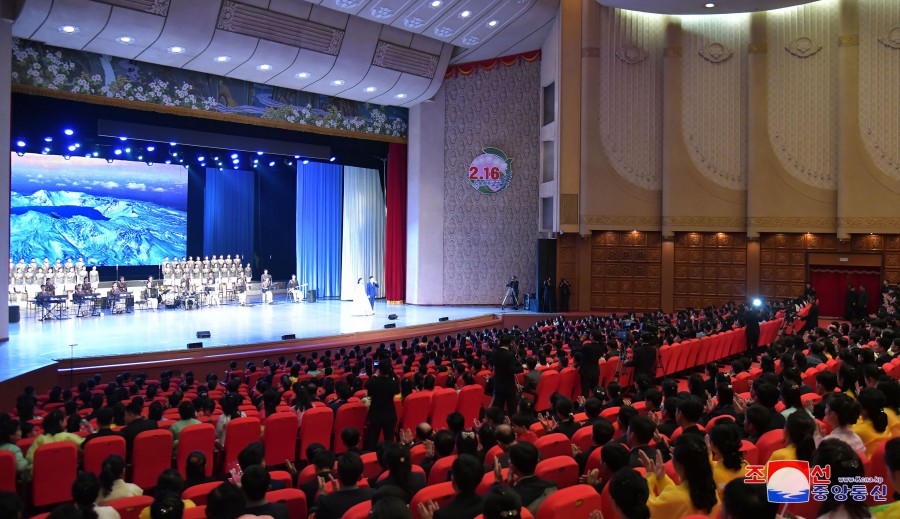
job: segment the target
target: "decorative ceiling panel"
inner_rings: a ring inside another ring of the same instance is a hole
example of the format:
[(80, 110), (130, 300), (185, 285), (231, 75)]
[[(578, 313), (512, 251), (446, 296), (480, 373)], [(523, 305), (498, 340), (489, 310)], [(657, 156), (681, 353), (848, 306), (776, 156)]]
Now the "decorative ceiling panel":
[(391, 44), (383, 41), (379, 41), (371, 64), (398, 71), (425, 77), (430, 79), (434, 77), (439, 59), (438, 56)]
[(266, 40), (316, 51), (334, 56), (338, 54), (344, 37), (344, 31), (313, 23), (308, 21), (237, 2), (226, 0), (222, 4), (217, 23), (217, 28)]
[(96, 0), (98, 2), (152, 14), (164, 17), (167, 16), (170, 4), (170, 0)]

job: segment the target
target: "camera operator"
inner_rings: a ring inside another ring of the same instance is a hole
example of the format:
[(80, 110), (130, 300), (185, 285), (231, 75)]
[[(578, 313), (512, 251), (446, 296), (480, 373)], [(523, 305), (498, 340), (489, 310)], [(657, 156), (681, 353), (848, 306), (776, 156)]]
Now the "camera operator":
[(513, 304), (513, 309), (518, 311), (519, 303), (518, 299), (519, 291), (519, 282), (514, 274), (510, 279), (506, 285), (507, 290), (503, 300), (501, 304), (501, 310), (506, 304), (508, 299), (512, 298)]
[(393, 442), (397, 421), (396, 409), (394, 403), (394, 396), (400, 392), (400, 385), (393, 371), (390, 358), (386, 355), (373, 363), (376, 372), (368, 380), (365, 387), (367, 391), (370, 401), (367, 417), (366, 437), (365, 446), (366, 450), (375, 451), (378, 444), (379, 433), (383, 432), (385, 442)]
[(626, 362), (625, 366), (634, 368), (634, 375), (636, 378), (638, 374), (643, 373), (647, 375), (651, 380), (655, 378), (655, 368), (657, 357), (656, 345), (658, 344), (658, 339), (653, 333), (648, 331), (643, 334), (641, 338), (641, 343), (633, 349), (632, 359)]

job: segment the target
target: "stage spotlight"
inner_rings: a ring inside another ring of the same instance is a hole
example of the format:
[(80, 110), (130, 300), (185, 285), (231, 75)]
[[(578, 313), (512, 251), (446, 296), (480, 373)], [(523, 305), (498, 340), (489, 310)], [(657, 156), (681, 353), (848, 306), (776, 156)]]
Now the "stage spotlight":
[(758, 308), (762, 306), (762, 302), (760, 298), (754, 298), (752, 301), (753, 306)]
[(64, 134), (68, 136), (72, 136), (74, 133), (75, 132), (71, 129), (65, 129), (64, 132)]
[(148, 161), (147, 164), (148, 166), (152, 166), (153, 164), (153, 162), (152, 161)]
[(221, 172), (222, 170), (223, 172), (223, 168), (220, 167), (220, 168), (217, 169)]
[(155, 151), (155, 146), (149, 146), (145, 149), (149, 152), (151, 152)]
[(239, 163), (239, 159), (235, 159), (231, 162), (236, 165), (237, 164)]
[(74, 144), (75, 148), (80, 148), (80, 143), (75, 142), (77, 143)]
[(305, 165), (309, 164), (309, 160), (304, 159), (302, 162), (303, 165)]
[(119, 140), (123, 142), (127, 140), (127, 137), (123, 136), (121, 136), (120, 135)]
[(205, 158), (206, 157), (202, 156), (203, 155), (197, 157), (198, 162), (204, 162)]
[(270, 161), (269, 164), (270, 167), (273, 167), (275, 165), (275, 161)]
[(44, 141), (48, 143), (53, 141), (53, 138), (49, 136), (48, 136), (44, 138)]
[(99, 156), (99, 152), (97, 151), (93, 151), (92, 153), (93, 157), (97, 157)]
[(70, 151), (74, 152), (76, 149), (77, 148), (73, 145), (71, 145), (66, 148)]
[(72, 155), (66, 154), (64, 156), (65, 161), (66, 160), (70, 160), (71, 156)]
[(51, 150), (52, 149), (48, 147), (44, 147), (42, 151), (43, 154), (48, 154)]
[(143, 159), (142, 155), (140, 155), (136, 158), (140, 161), (144, 160)]
[(293, 161), (289, 159), (284, 159), (284, 164), (288, 166), (292, 166), (293, 165)]
[(263, 155), (264, 152), (262, 151), (258, 151), (256, 152), (259, 156)]
[(171, 160), (167, 160), (169, 159), (165, 160), (165, 164), (171, 164)]
[(232, 154), (231, 154), (230, 158), (232, 159), (236, 159), (238, 158), (238, 154), (234, 153)]
[(112, 162), (113, 164), (114, 159), (112, 158), (106, 158), (106, 161), (111, 164)]
[(26, 146), (26, 142), (22, 140), (20, 140), (16, 142), (17, 146), (21, 148)]
[(171, 155), (173, 157), (178, 157), (178, 153), (176, 152), (172, 152)]
[(126, 147), (124, 151), (126, 152), (124, 153), (131, 153), (131, 149), (130, 147)]
[(178, 144), (175, 142), (169, 142), (169, 145), (171, 146), (175, 146)]
[(199, 164), (202, 166), (200, 167), (204, 167), (207, 165), (204, 163)]
[(234, 165), (233, 169), (237, 170), (238, 168), (239, 170), (239, 166), (238, 165)]
[(329, 162), (334, 162), (336, 159), (336, 157), (332, 156), (331, 158), (330, 156)]
[(16, 154), (20, 157), (24, 156), (25, 154), (25, 152), (23, 151), (16, 151)]
[(219, 157), (218, 156), (214, 156), (216, 157), (213, 157), (214, 162), (215, 161), (219, 161)]
[(298, 159), (301, 157), (298, 155), (294, 155), (294, 159)]
[(122, 154), (122, 150), (120, 149), (115, 149), (114, 152), (115, 155), (118, 156)]

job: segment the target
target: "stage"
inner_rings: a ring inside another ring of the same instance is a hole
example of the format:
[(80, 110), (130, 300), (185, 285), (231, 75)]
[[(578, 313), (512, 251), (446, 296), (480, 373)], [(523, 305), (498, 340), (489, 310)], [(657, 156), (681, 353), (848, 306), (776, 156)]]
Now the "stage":
[[(320, 300), (314, 303), (277, 302), (270, 305), (257, 304), (247, 307), (232, 305), (185, 311), (181, 309), (137, 310), (133, 313), (110, 315), (105, 311), (100, 317), (72, 318), (60, 320), (39, 321), (32, 312), (23, 313), (19, 323), (10, 324), (10, 341), (0, 344), (0, 382), (49, 365), (59, 360), (60, 367), (67, 366), (71, 355), (78, 359), (97, 357), (122, 356), (122, 360), (141, 354), (178, 351), (185, 352), (187, 343), (202, 342), (204, 350), (190, 350), (193, 355), (215, 355), (216, 347), (237, 346), (280, 342), (283, 335), (294, 334), (298, 341), (314, 338), (326, 337), (333, 341), (335, 337), (384, 330), (384, 324), (396, 323), (394, 334), (404, 338), (403, 328), (434, 324), (442, 317), (448, 317), (451, 322), (485, 316), (528, 313), (523, 311), (500, 310), (498, 306), (435, 306), (389, 305), (382, 301), (376, 301), (375, 315), (367, 317), (349, 315), (351, 301)], [(210, 331), (211, 338), (197, 339), (196, 331)], [(397, 320), (388, 320), (388, 314), (397, 314)]]

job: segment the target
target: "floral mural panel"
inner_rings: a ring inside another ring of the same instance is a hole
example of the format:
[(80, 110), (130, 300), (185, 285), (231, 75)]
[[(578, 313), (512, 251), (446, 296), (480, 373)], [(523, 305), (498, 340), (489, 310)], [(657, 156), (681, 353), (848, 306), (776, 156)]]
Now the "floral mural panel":
[(407, 138), (408, 110), (404, 108), (372, 104), (181, 69), (81, 51), (54, 47), (28, 40), (13, 39), (12, 83), (16, 85), (151, 104), (278, 121), (295, 125), (298, 131), (339, 130), (357, 133), (363, 138), (376, 135), (403, 139)]

